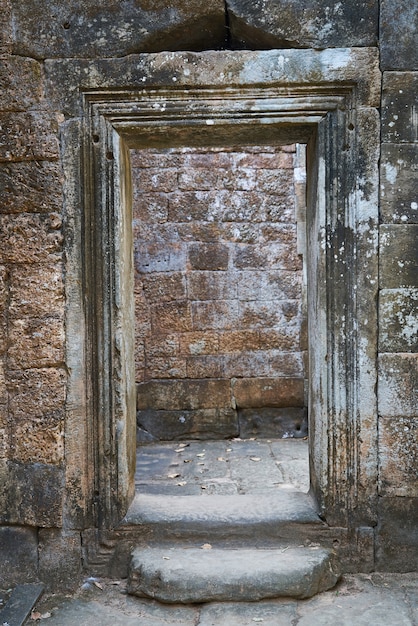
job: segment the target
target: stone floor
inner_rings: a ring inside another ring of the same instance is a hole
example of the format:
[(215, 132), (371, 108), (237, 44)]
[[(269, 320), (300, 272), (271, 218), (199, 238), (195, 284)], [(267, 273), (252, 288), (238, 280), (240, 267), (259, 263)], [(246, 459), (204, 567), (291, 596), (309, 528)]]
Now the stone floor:
[[(418, 626), (418, 574), (375, 574), (346, 575), (333, 589), (306, 600), (279, 599), (258, 602), (212, 603), (197, 605), (170, 605), (126, 595), (126, 580), (87, 579), (80, 582), (79, 590), (72, 595), (64, 596), (45, 595), (34, 609), (33, 618), (52, 626), (175, 626), (298, 626)], [(145, 445), (138, 450), (137, 489), (145, 493), (193, 495), (272, 493), (278, 489), (307, 491), (309, 486), (307, 440), (230, 440), (232, 441), (176, 442)]]
[(68, 597), (46, 596), (36, 605), (35, 612), (43, 618), (38, 623), (50, 626), (133, 626), (256, 626), (341, 626), (418, 626), (418, 574), (375, 574), (346, 576), (334, 589), (320, 594), (311, 599), (299, 601), (287, 599), (247, 603), (211, 603), (203, 605), (167, 605), (126, 595), (125, 581), (93, 580), (85, 581), (78, 593)]
[(194, 441), (157, 443), (141, 445), (138, 449), (137, 457), (136, 490), (143, 493), (171, 495), (206, 495), (217, 494), (221, 495), (269, 493), (278, 490), (297, 490), (305, 492), (309, 491), (309, 472), (308, 443), (307, 439), (247, 440), (233, 439), (221, 441)]

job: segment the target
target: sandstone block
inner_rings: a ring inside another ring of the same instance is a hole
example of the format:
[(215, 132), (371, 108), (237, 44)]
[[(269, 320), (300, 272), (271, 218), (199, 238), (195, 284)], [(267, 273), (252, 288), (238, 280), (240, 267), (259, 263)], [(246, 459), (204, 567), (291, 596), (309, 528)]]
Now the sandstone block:
[(221, 354), (238, 352), (251, 351), (259, 349), (260, 345), (259, 336), (259, 330), (231, 330), (229, 331), (224, 331), (219, 334), (219, 351)]
[(37, 532), (35, 528), (26, 528), (19, 526), (2, 526), (0, 529), (0, 559), (2, 566), (0, 569), (0, 585), (2, 589), (7, 589), (15, 585), (27, 582), (31, 582), (38, 578), (38, 555), (37, 551), (38, 547)]
[(60, 527), (62, 523), (62, 508), (64, 477), (64, 471), (61, 467), (39, 463), (24, 464), (11, 461), (9, 465), (8, 503), (4, 516), (5, 523), (18, 524), (48, 528)]
[(180, 171), (178, 177), (178, 188), (182, 190), (192, 191), (197, 190), (207, 191), (218, 188), (218, 172), (212, 168), (198, 168), (194, 170), (189, 168), (187, 171)]
[(383, 497), (378, 499), (379, 512), (379, 523), (376, 530), (375, 550), (376, 558), (376, 571), (404, 572), (414, 571), (418, 557), (418, 548), (416, 540), (416, 521), (418, 514), (418, 498)]
[(380, 173), (381, 173), (381, 215), (383, 223), (418, 223), (418, 144), (383, 144), (382, 149)]
[(237, 290), (238, 298), (246, 301), (259, 300), (275, 300), (279, 301), (300, 299), (302, 295), (302, 277), (300, 272), (284, 270), (269, 270), (267, 267), (264, 271), (257, 270), (244, 270), (236, 273)]
[(259, 349), (262, 350), (272, 350), (270, 349), (279, 350), (285, 352), (291, 352), (299, 349), (303, 349), (301, 343), (301, 330), (296, 326), (285, 325), (281, 328), (267, 329), (260, 328), (259, 333)]
[(223, 225), (219, 222), (196, 222), (194, 221), (190, 223), (178, 223), (178, 232), (182, 241), (208, 243), (218, 243), (223, 240), (226, 239)]
[(0, 13), (0, 54), (7, 54), (12, 52), (12, 25), (11, 4), (11, 0), (3, 0), (2, 9)]
[(148, 380), (155, 378), (187, 378), (187, 362), (185, 358), (175, 357), (151, 358), (146, 364), (145, 371), (145, 379)]
[(174, 334), (172, 335), (164, 335), (161, 336), (157, 335), (145, 339), (145, 345), (142, 341), (144, 359), (146, 355), (147, 361), (156, 357), (175, 356), (182, 353), (179, 347), (180, 341), (178, 336)]
[(303, 359), (301, 353), (284, 353), (277, 350), (271, 350), (267, 351), (261, 351), (238, 354), (228, 354), (224, 356), (224, 369), (223, 376), (226, 378), (267, 377), (303, 377)]
[(217, 195), (212, 192), (202, 191), (186, 191), (169, 194), (168, 199), (168, 219), (172, 222), (187, 222), (193, 220), (206, 220), (210, 212), (211, 205), (216, 204), (216, 199)]
[(17, 320), (26, 317), (38, 318), (49, 317), (63, 320), (64, 310), (64, 294), (62, 268), (60, 264), (34, 264), (28, 265), (20, 264), (16, 267), (12, 267), (10, 271), (10, 300), (9, 311), (11, 319)]
[(214, 300), (228, 300), (234, 298), (236, 289), (235, 284), (235, 276), (225, 272), (193, 271), (188, 273), (187, 279), (188, 295), (191, 300), (203, 301)]
[(304, 383), (303, 378), (243, 378), (234, 380), (232, 384), (232, 390), (237, 408), (282, 407), (304, 407)]
[(151, 320), (153, 331), (159, 333), (187, 332), (192, 330), (192, 313), (193, 305), (186, 301), (177, 301), (173, 302), (166, 302), (162, 304), (151, 306)]
[(0, 111), (24, 111), (39, 104), (42, 98), (43, 92), (41, 65), (37, 60), (19, 57), (5, 57), (0, 60)]
[(296, 3), (291, 0), (266, 0), (261, 7), (250, 0), (226, 0), (232, 41), (240, 47), (263, 48), (313, 48), (367, 46), (374, 46), (377, 38), (378, 18), (378, 4), (375, 0), (345, 4), (343, 6), (334, 0), (325, 4), (317, 0), (306, 0)]
[(14, 370), (25, 369), (29, 369), (33, 367), (39, 367), (58, 366), (64, 362), (64, 325), (62, 319), (48, 318), (26, 318), (22, 319), (16, 319), (10, 324), (9, 334), (8, 364), (9, 368)]
[(153, 273), (149, 275), (144, 275), (142, 279), (143, 288), (146, 299), (150, 303), (157, 303), (168, 302), (174, 300), (184, 300), (186, 296), (186, 283), (185, 276), (180, 272), (175, 272), (171, 273), (166, 272), (162, 273)]
[(32, 264), (37, 263), (50, 263), (55, 265), (60, 258), (62, 248), (61, 219), (57, 214), (45, 215), (40, 214), (32, 215), (27, 213), (16, 215), (0, 215), (0, 257), (4, 263)]
[(189, 333), (184, 333), (180, 335), (180, 354), (185, 355), (193, 355), (195, 356), (207, 354), (216, 354), (220, 351), (219, 342), (219, 335), (217, 332), (207, 331), (197, 331)]
[(30, 161), (58, 159), (58, 122), (55, 116), (41, 111), (25, 112), (8, 112), (0, 113), (0, 162), (17, 161)]
[(212, 243), (214, 244), (193, 244), (189, 246), (188, 254), (188, 258), (190, 266), (193, 270), (225, 270), (228, 268), (229, 256), (229, 249), (227, 245)]
[(52, 161), (9, 163), (0, 164), (0, 187), (2, 191), (0, 199), (0, 213), (50, 213), (55, 211), (60, 212), (62, 208), (62, 175), (59, 163)]
[(66, 375), (62, 369), (50, 368), (34, 369), (22, 371), (12, 371), (8, 373), (7, 382), (9, 397), (9, 408), (11, 416), (16, 420), (24, 422), (28, 418), (32, 419), (46, 417), (52, 421), (61, 420), (65, 399), (65, 389)]
[(238, 310), (237, 302), (233, 300), (225, 301), (191, 302), (191, 308), (193, 323), (193, 330), (212, 330), (231, 329), (236, 327)]
[(265, 264), (265, 256), (259, 248), (259, 246), (249, 245), (241, 245), (234, 250), (234, 256), (233, 260), (235, 268), (240, 269), (256, 269), (263, 268)]
[(167, 440), (187, 438), (198, 439), (223, 438), (238, 436), (238, 423), (236, 411), (231, 409), (203, 409), (191, 411), (158, 411), (150, 410), (137, 412), (137, 422), (138, 426), (158, 439)]
[(134, 246), (134, 261), (136, 271), (141, 273), (162, 272), (178, 272), (184, 270), (186, 263), (186, 252), (184, 247), (177, 242), (158, 241), (147, 242), (143, 240), (134, 233), (135, 237)]
[(240, 438), (262, 437), (275, 438), (302, 438), (308, 436), (307, 410), (303, 408), (275, 408), (261, 407), (263, 408), (242, 409), (238, 411)]
[(216, 380), (212, 379), (198, 380), (189, 379), (187, 380), (151, 381), (137, 386), (137, 408), (140, 410), (150, 409), (161, 410), (190, 410), (212, 408), (231, 408), (231, 400), (230, 385), (229, 381), (220, 379)]
[(121, 57), (139, 51), (155, 52), (161, 50), (201, 50), (221, 47), (225, 39), (224, 3), (220, 0), (210, 0), (203, 5), (196, 0), (191, 0), (186, 3), (182, 0), (176, 0), (168, 4), (154, 4), (146, 0), (124, 5), (114, 0), (101, 4), (89, 0), (81, 6), (76, 0), (71, 0), (63, 6), (58, 0), (43, 0), (35, 6), (28, 0), (24, 0), (18, 4), (13, 4), (14, 43), (13, 47), (14, 53), (38, 58), (69, 57)]
[(393, 289), (414, 287), (418, 287), (418, 224), (410, 224), (402, 225), (382, 225), (380, 228), (380, 275), (379, 280), (381, 289)]
[[(135, 183), (132, 211), (133, 209), (133, 218), (154, 224), (166, 222), (168, 217), (168, 195), (159, 191), (152, 193), (139, 192)], [(136, 172), (133, 173), (136, 182)]]
[(203, 355), (201, 356), (193, 356), (187, 357), (187, 376), (193, 378), (218, 378), (223, 376), (224, 372), (223, 358), (220, 356)]
[(39, 530), (39, 577), (47, 586), (50, 591), (58, 590), (61, 592), (65, 591), (70, 592), (75, 590), (81, 573), (81, 532), (64, 530), (53, 528), (48, 529), (44, 528)]
[(381, 290), (379, 297), (379, 350), (382, 352), (418, 352), (418, 289), (400, 289), (398, 290)]
[(12, 443), (10, 447), (10, 456), (12, 460), (22, 464), (42, 463), (46, 465), (60, 465), (64, 460), (63, 410), (60, 415), (56, 414), (32, 419), (29, 414), (24, 422), (13, 424), (12, 433)]
[(418, 133), (418, 122), (416, 114), (414, 114), (416, 104), (418, 97), (418, 72), (384, 72), (383, 77), (382, 106), (382, 141), (386, 143), (413, 143), (417, 141)]
[(416, 34), (418, 26), (418, 8), (416, 3), (412, 3), (407, 0), (381, 0), (380, 5), (380, 47), (382, 70), (418, 70), (418, 53), (416, 45)]
[(173, 168), (151, 168), (137, 169), (135, 173), (137, 190), (140, 193), (163, 192), (165, 193), (175, 191), (178, 187), (178, 174), (177, 169)]
[(379, 496), (418, 497), (418, 479), (416, 469), (416, 460), (418, 452), (418, 415), (414, 417), (380, 417), (379, 422)]
[(381, 354), (378, 359), (379, 367), (378, 392), (378, 404), (380, 414), (386, 417), (413, 417), (417, 415), (418, 399), (418, 354)]

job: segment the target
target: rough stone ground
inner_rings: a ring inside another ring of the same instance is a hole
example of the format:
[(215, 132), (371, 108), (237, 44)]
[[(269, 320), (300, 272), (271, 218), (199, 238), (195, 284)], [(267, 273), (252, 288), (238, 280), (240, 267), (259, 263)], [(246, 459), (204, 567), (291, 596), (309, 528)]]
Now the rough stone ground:
[(100, 580), (97, 587), (93, 581), (84, 584), (78, 593), (67, 597), (45, 596), (34, 610), (42, 615), (51, 614), (38, 622), (47, 626), (118, 626), (253, 626), (257, 624), (264, 626), (354, 626), (418, 626), (418, 574), (383, 574), (375, 573), (370, 575), (348, 575), (332, 590), (321, 594), (309, 600), (299, 601), (285, 599), (252, 603), (214, 603), (193, 606), (165, 605), (152, 601), (127, 596), (125, 592), (125, 581)]
[(147, 444), (139, 446), (137, 456), (136, 487), (138, 492), (180, 496), (195, 495), (209, 495), (257, 494), (274, 492), (280, 489), (294, 489), (306, 492), (309, 490), (308, 439), (290, 439), (253, 439), (245, 440), (237, 439), (218, 441), (194, 441)]

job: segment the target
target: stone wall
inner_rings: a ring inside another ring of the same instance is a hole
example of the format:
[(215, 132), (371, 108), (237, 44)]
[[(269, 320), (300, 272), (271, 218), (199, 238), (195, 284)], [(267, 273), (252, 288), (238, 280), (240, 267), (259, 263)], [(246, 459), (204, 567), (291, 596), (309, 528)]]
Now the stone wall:
[[(67, 248), (72, 235), (68, 226), (71, 220), (81, 229), (77, 216), (68, 215), (70, 169), (61, 132), (70, 125), (80, 127), (78, 101), (73, 87), (84, 73), (81, 64), (65, 66), (65, 90), (52, 71), (51, 59), (69, 60), (83, 57), (86, 69), (92, 61), (157, 50), (292, 47), (317, 49), (371, 45), (379, 48), (383, 78), (382, 100), (380, 268), (378, 381), (379, 427), (378, 523), (374, 536), (377, 569), (416, 570), (417, 552), (418, 486), (416, 468), (418, 408), (417, 394), (418, 364), (416, 321), (418, 293), (417, 120), (418, 48), (415, 44), (418, 18), (417, 4), (404, 0), (352, 0), (348, 2), (313, 0), (265, 0), (262, 4), (244, 0), (210, 0), (206, 3), (175, 0), (158, 9), (145, 0), (134, 3), (48, 0), (15, 2), (0, 0), (0, 330), (0, 548), (5, 566), (0, 573), (0, 585), (10, 586), (14, 581), (39, 577), (64, 585), (74, 580), (81, 566), (81, 531), (96, 533), (84, 509), (91, 475), (77, 459), (90, 459), (91, 446), (77, 389), (66, 395), (68, 349), (75, 349), (63, 323), (65, 311), (72, 307), (72, 294), (84, 275), (69, 277)], [(82, 200), (75, 185), (70, 199), (81, 213)], [(84, 323), (83, 305), (79, 306), (80, 334)], [(73, 502), (69, 517), (68, 501)]]
[(295, 148), (242, 147), (237, 149), (177, 149), (136, 151), (132, 153), (136, 319), (136, 378), (138, 385), (138, 424), (141, 436), (165, 439), (184, 436), (206, 438), (212, 436), (306, 436), (306, 403), (304, 389), (306, 346), (306, 327), (302, 307), (302, 256), (298, 255), (294, 175)]

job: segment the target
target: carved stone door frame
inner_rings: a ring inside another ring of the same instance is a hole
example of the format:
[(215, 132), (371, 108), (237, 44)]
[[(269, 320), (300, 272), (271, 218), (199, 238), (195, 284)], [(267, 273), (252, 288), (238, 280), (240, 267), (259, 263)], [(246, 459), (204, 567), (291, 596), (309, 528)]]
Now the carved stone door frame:
[[(308, 168), (307, 235), (310, 406), (309, 410), (311, 483), (321, 512), (330, 524), (351, 528), (376, 524), (377, 475), (376, 338), (379, 125), (378, 112), (380, 81), (376, 49), (280, 50), (257, 52), (166, 53), (132, 56), (122, 60), (71, 63), (81, 115), (63, 131), (63, 159), (67, 174), (67, 202), (73, 204), (67, 224), (67, 273), (69, 277), (67, 327), (69, 376), (68, 428), (80, 427), (81, 457), (75, 441), (68, 449), (68, 479), (80, 486), (76, 496), (67, 496), (68, 519), (79, 526), (91, 523), (106, 529), (116, 525), (124, 515), (134, 494), (135, 448), (135, 411), (133, 276), (130, 161), (129, 149), (147, 147), (307, 143)], [(77, 184), (79, 205), (74, 199)], [(76, 499), (80, 513), (74, 515)]]

